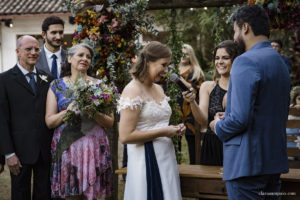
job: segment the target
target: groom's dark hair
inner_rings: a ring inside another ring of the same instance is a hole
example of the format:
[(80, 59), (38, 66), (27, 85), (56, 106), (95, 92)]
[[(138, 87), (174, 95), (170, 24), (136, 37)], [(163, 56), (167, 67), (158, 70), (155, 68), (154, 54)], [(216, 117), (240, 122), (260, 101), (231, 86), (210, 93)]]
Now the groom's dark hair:
[(269, 37), (270, 35), (270, 23), (269, 18), (266, 12), (262, 7), (255, 5), (247, 5), (240, 8), (233, 14), (232, 18), (233, 22), (237, 22), (236, 23), (240, 29), (244, 23), (248, 23), (250, 25), (253, 32), (255, 36), (262, 35)]

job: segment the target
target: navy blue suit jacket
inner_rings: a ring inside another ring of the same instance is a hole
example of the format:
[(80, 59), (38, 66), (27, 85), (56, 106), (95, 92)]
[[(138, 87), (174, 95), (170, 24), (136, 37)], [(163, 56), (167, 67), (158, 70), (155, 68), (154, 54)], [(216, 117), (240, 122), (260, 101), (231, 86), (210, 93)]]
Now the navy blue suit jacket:
[(284, 61), (286, 64), (288, 68), (289, 74), (291, 71), (291, 66), (290, 59), (289, 58), (285, 56), (281, 56)]
[(251, 176), (266, 174), (275, 174), (288, 172), (288, 163), (286, 149), (286, 124), (289, 108), (289, 98), (291, 85), (289, 75), (288, 68), (279, 54), (273, 49), (268, 41), (264, 41), (256, 44), (249, 50), (235, 59), (232, 67), (227, 99), (225, 118), (216, 123), (215, 128), (216, 133), (223, 143), (224, 157), (223, 165), (224, 169), (223, 176), (223, 180), (232, 180), (240, 177)]

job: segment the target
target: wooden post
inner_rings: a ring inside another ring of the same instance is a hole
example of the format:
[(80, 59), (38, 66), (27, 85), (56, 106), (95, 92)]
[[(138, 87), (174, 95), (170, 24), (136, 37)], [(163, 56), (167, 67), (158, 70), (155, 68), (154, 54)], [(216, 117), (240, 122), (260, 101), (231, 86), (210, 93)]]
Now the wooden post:
[(119, 169), (118, 164), (118, 125), (118, 116), (116, 113), (114, 117), (115, 121), (113, 127), (114, 128), (108, 129), (106, 130), (109, 140), (111, 153), (112, 159), (112, 163), (113, 167), (112, 171), (113, 175), (113, 188), (112, 195), (110, 199), (113, 200), (118, 200), (118, 176), (115, 172), (115, 170)]

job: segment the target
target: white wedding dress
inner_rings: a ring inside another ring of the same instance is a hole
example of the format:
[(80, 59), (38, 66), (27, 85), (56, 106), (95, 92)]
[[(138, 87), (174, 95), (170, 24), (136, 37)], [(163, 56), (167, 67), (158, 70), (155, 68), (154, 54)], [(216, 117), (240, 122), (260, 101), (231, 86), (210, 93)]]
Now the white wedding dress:
[[(181, 200), (180, 182), (176, 158), (173, 144), (171, 139), (167, 137), (160, 137), (153, 140), (153, 146), (157, 161), (163, 190), (164, 200)], [(161, 128), (169, 125), (169, 119), (171, 115), (171, 109), (168, 103), (169, 97), (165, 96), (164, 100), (159, 104), (154, 101), (148, 101), (138, 97), (134, 99), (125, 98), (121, 98), (118, 103), (118, 111), (128, 108), (133, 109), (140, 107), (141, 111), (138, 123), (136, 129), (139, 130), (151, 130)], [(127, 174), (125, 188), (124, 200), (147, 200), (147, 185), (146, 174), (145, 151), (144, 144), (127, 144), (128, 156)]]

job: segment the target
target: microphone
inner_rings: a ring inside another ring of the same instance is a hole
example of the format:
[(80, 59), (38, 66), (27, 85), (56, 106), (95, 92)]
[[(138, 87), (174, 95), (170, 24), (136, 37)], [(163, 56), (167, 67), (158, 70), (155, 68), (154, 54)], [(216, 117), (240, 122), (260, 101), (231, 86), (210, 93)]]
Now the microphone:
[(177, 74), (173, 73), (170, 75), (170, 80), (175, 83), (176, 83), (176, 84), (182, 91), (186, 91), (191, 92), (179, 78)]

